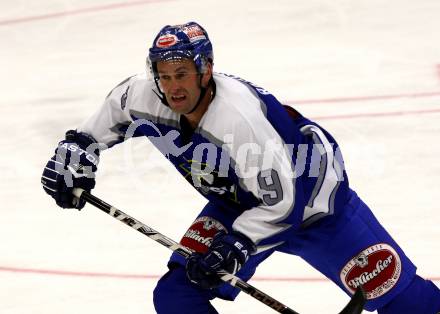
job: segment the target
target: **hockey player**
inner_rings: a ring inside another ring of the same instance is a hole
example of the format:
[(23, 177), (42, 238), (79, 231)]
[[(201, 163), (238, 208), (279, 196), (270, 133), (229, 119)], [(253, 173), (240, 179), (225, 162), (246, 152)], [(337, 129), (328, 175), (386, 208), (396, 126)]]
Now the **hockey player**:
[(72, 196), (73, 187), (93, 190), (100, 151), (134, 136), (147, 136), (195, 189), (205, 196), (208, 202), (180, 241), (195, 253), (187, 260), (173, 253), (168, 264), (169, 270), (159, 281), (154, 291), (154, 303), (157, 313), (217, 313), (210, 302), (214, 297), (233, 301), (239, 291), (221, 282), (215, 274), (216, 269), (224, 269), (246, 280), (252, 277), (258, 265), (276, 251), (297, 255), (313, 266), (347, 293), (351, 295), (360, 284), (364, 287), (368, 299), (365, 309), (383, 314), (432, 314), (440, 312), (440, 291), (433, 283), (417, 275), (415, 266), (377, 220), (367, 206), (350, 187), (339, 147), (335, 140), (327, 131), (292, 108), (284, 106), (268, 91), (242, 79), (213, 72), (213, 49), (207, 33), (198, 23), (191, 22), (183, 25), (165, 26), (154, 39), (147, 58), (151, 77), (141, 74), (128, 78), (113, 89), (99, 110), (75, 130), (68, 131), (44, 169), (42, 180), (43, 188), (63, 208), (82, 208), (85, 204)]

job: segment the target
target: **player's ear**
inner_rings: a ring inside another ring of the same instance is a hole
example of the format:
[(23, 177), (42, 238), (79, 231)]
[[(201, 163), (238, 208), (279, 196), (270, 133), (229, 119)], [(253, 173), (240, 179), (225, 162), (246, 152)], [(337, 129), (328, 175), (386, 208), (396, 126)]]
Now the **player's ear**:
[(213, 70), (212, 63), (210, 62), (208, 62), (206, 66), (206, 69), (204, 73), (203, 72), (202, 81), (201, 83), (204, 88), (208, 87), (210, 79), (211, 79), (213, 74)]

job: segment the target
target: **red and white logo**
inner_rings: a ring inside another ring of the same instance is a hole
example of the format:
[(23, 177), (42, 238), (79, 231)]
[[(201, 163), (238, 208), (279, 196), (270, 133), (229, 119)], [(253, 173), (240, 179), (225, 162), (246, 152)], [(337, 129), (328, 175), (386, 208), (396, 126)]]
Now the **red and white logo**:
[(199, 26), (195, 25), (190, 25), (192, 26), (187, 26), (183, 28), (183, 32), (187, 35), (191, 43), (192, 42), (197, 41), (197, 40), (206, 39), (206, 37), (203, 32), (203, 31)]
[(384, 243), (380, 243), (369, 247), (361, 252), (344, 266), (340, 274), (340, 279), (348, 290), (354, 293), (357, 287), (362, 285), (365, 291), (368, 300), (377, 298), (385, 294), (397, 284), (402, 269), (400, 257), (390, 245)]
[(227, 232), (226, 228), (218, 221), (210, 217), (206, 216), (203, 216), (196, 219), (191, 226), (187, 231), (181, 240), (180, 243), (190, 249), (190, 250), (202, 253), (205, 253), (211, 245), (213, 238), (215, 234), (222, 230)]
[(166, 34), (168, 35), (164, 35), (160, 36), (156, 42), (156, 46), (160, 48), (165, 48), (170, 47), (177, 43), (178, 39), (177, 36), (176, 36), (172, 34)]

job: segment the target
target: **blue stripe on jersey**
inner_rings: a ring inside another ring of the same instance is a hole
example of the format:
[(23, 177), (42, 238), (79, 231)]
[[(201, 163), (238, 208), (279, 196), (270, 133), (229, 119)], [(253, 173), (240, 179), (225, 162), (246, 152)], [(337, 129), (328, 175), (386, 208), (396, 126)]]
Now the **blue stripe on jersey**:
[[(335, 208), (339, 208), (346, 203), (348, 188), (348, 179), (345, 172), (343, 159), (338, 145), (332, 136), (324, 129), (314, 122), (300, 115), (294, 118), (291, 117), (286, 109), (274, 96), (264, 89), (250, 82), (234, 76), (226, 75), (235, 79), (247, 85), (260, 99), (266, 108), (264, 111), (268, 120), (284, 141), (287, 144), (294, 144), (292, 151), (292, 161), (298, 168), (297, 170), (305, 169), (299, 180), (304, 188), (302, 197), (297, 191), (294, 211), (303, 213), (304, 208), (298, 208), (302, 205), (307, 206), (309, 210), (307, 216), (301, 218), (301, 221), (305, 220), (303, 226), (308, 225), (329, 214), (332, 214)], [(298, 155), (298, 149), (301, 144), (308, 145), (306, 163), (305, 167), (297, 163)], [(321, 145), (325, 150), (320, 154), (318, 159), (312, 160), (317, 145)], [(319, 162), (318, 173), (314, 173), (316, 166), (315, 162)], [(320, 204), (314, 204), (319, 194)], [(331, 191), (322, 191), (323, 185)], [(300, 187), (296, 182), (295, 186), (297, 190)], [(301, 203), (301, 197), (305, 198)], [(288, 218), (285, 222), (291, 222)], [(293, 226), (298, 225), (294, 221)], [(317, 130), (313, 131), (314, 126)]]

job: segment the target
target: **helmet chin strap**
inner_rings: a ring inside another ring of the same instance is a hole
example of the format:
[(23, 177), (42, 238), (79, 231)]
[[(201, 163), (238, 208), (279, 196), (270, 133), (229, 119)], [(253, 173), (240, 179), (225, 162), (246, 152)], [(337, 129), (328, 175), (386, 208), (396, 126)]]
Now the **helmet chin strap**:
[(153, 88), (152, 90), (158, 97), (165, 106), (170, 107), (165, 95), (161, 90), (158, 81), (160, 81), (156, 78), (154, 78), (154, 79), (158, 92), (156, 92)]
[(197, 102), (195, 106), (190, 110), (191, 111), (185, 114), (190, 114), (194, 112), (199, 106), (201, 102), (205, 96), (208, 88), (211, 82), (211, 78), (210, 81), (208, 83), (208, 87), (202, 87), (202, 85), (201, 83), (203, 74), (200, 74), (199, 78), (199, 82), (200, 88), (201, 89), (199, 97)]

